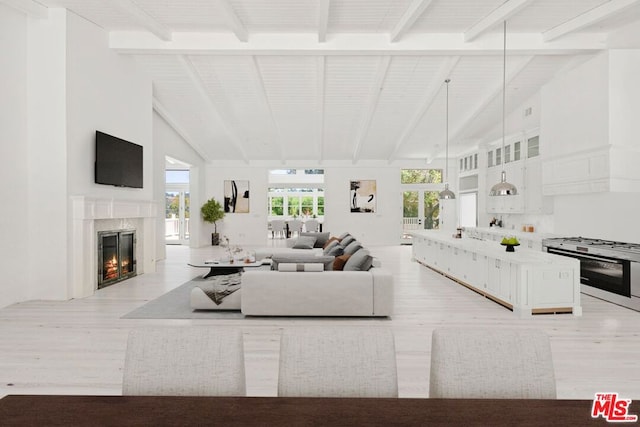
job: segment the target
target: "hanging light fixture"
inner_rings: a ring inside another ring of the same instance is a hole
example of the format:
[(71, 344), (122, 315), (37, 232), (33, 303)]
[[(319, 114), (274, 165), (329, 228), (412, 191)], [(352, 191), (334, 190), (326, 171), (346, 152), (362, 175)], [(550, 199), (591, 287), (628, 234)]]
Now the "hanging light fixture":
[(490, 196), (500, 196), (517, 195), (517, 188), (512, 184), (506, 181), (506, 172), (504, 169), (505, 147), (505, 133), (506, 111), (506, 38), (507, 24), (504, 20), (503, 33), (504, 44), (503, 49), (503, 67), (502, 110), (502, 145), (501, 164), (503, 167), (501, 174), (501, 181), (492, 187), (489, 193)]
[(445, 79), (446, 89), (446, 154), (445, 175), (444, 179), (445, 183), (445, 189), (439, 193), (439, 199), (445, 200), (450, 199), (455, 199), (455, 194), (449, 189), (448, 178), (448, 172), (449, 160), (448, 156), (449, 134), (449, 87), (450, 79)]

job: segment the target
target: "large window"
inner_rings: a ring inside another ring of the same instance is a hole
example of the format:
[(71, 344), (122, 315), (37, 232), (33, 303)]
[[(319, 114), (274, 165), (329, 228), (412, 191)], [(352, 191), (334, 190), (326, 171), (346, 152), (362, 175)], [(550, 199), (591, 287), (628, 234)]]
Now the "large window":
[(324, 216), (324, 190), (320, 188), (270, 188), (268, 195), (268, 208), (269, 216), (274, 217), (297, 217), (308, 218)]
[(423, 184), (442, 183), (442, 169), (401, 169), (401, 184)]

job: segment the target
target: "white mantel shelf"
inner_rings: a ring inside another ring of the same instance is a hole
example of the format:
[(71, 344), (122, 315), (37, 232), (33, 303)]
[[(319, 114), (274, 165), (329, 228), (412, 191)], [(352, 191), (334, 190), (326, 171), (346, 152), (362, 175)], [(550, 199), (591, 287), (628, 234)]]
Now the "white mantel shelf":
[(515, 252), (507, 252), (498, 242), (473, 239), (455, 239), (449, 233), (438, 231), (420, 231), (413, 233), (413, 256), (415, 260), (500, 304), (512, 309), (515, 314), (521, 317), (542, 313), (572, 313), (577, 316), (583, 314), (580, 302), (580, 266), (578, 260), (534, 250), (517, 248)]
[(136, 229), (137, 247), (136, 251), (137, 261), (137, 274), (155, 271), (156, 235), (156, 230), (158, 226), (158, 202), (147, 200), (128, 200), (109, 198), (99, 198), (84, 196), (70, 196), (72, 214), (71, 263), (71, 274), (68, 292), (69, 298), (83, 298), (94, 294), (97, 289), (97, 231), (106, 226), (110, 229), (131, 228), (132, 223)]

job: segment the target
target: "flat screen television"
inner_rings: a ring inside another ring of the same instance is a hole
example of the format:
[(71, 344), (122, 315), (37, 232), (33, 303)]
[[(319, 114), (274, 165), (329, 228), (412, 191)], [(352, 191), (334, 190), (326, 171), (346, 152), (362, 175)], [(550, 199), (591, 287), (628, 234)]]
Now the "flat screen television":
[(95, 183), (122, 187), (143, 188), (143, 147), (139, 145), (96, 130), (95, 147)]

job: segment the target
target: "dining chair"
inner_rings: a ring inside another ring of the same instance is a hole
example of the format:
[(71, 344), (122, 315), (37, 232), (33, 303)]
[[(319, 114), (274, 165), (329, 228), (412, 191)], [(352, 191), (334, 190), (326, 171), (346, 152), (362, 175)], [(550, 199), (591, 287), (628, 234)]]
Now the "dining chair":
[(284, 239), (286, 233), (285, 232), (285, 221), (283, 220), (272, 220), (271, 223), (272, 238), (275, 238), (276, 236), (283, 237)]
[(287, 221), (289, 232), (292, 238), (295, 232), (299, 236), (302, 231), (303, 226), (303, 222), (299, 220), (295, 219)]
[(278, 395), (292, 397), (398, 397), (398, 392), (394, 337), (389, 329), (365, 327), (359, 328), (354, 327), (314, 328), (285, 329), (281, 337), (278, 388)]
[(527, 329), (482, 328), (438, 328), (433, 331), (432, 338), (429, 398), (469, 398), (556, 399), (556, 387), (549, 337), (543, 331)]
[(135, 329), (131, 331), (128, 338), (123, 375), (123, 395), (205, 396), (244, 396), (246, 392), (242, 333), (240, 329), (201, 327), (170, 327), (168, 328), (153, 328)]
[(318, 232), (319, 230), (319, 221), (318, 221), (314, 219), (308, 219), (310, 220), (306, 220), (304, 224), (306, 233), (307, 232)]

